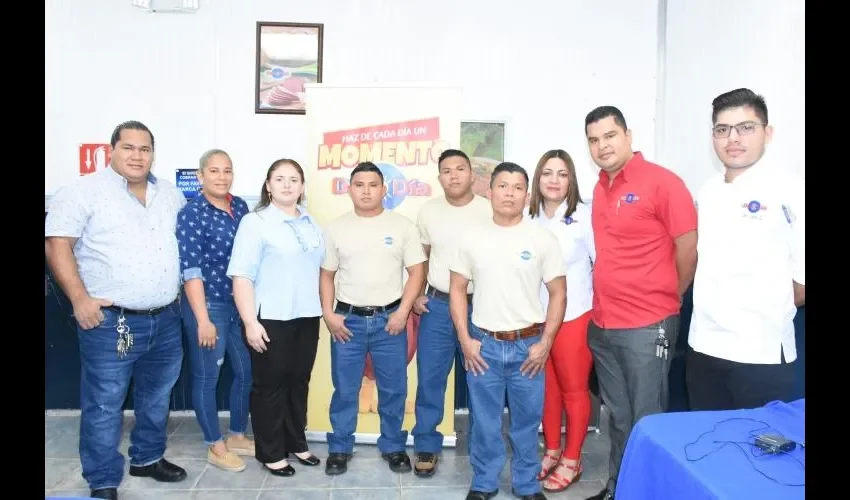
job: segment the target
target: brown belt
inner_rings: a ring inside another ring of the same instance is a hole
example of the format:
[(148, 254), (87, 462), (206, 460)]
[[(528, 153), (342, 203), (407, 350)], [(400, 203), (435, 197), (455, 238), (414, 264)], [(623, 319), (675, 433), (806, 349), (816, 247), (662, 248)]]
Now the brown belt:
[(540, 335), (542, 332), (543, 323), (537, 323), (522, 329), (507, 331), (492, 331), (485, 329), (479, 327), (479, 330), (499, 341), (515, 341), (521, 339)]

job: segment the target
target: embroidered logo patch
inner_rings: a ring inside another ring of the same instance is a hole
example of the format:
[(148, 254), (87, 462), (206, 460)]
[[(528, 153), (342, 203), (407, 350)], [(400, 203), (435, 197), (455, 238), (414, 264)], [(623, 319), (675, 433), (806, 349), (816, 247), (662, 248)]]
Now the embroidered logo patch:
[(766, 210), (769, 208), (765, 205), (762, 205), (759, 201), (755, 200), (750, 201), (750, 202), (742, 204), (742, 207), (746, 208), (749, 212), (755, 214), (762, 210)]
[(639, 196), (633, 193), (629, 193), (623, 196), (622, 195), (621, 200), (628, 204), (630, 204), (640, 200)]

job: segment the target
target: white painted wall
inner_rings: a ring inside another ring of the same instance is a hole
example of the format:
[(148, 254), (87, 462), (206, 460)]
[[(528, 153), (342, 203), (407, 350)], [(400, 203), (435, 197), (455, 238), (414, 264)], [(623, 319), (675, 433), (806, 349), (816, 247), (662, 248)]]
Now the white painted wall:
[(255, 21), (321, 22), (325, 24), (323, 81), (330, 83), (460, 82), (465, 88), (464, 118), (508, 120), (506, 157), (532, 170), (541, 154), (549, 148), (565, 148), (576, 159), (581, 188), (588, 197), (596, 178), (583, 133), (584, 115), (597, 105), (612, 104), (621, 107), (635, 135), (635, 146), (654, 159), (656, 90), (657, 0), (612, 0), (604, 3), (575, 0), (432, 0), (428, 2), (389, 0), (313, 0), (305, 2), (270, 0), (205, 0), (196, 14), (150, 14), (131, 6), (130, 0), (46, 0), (45, 195), (77, 177), (77, 144), (107, 141), (114, 126), (127, 119), (143, 120), (155, 133), (157, 154), (154, 172), (173, 181), (175, 168), (194, 168), (202, 152), (215, 146), (230, 151), (236, 167), (235, 194), (257, 196), (267, 166), (279, 156), (302, 157), (306, 141), (305, 116), (254, 115)]
[(665, 72), (665, 88), (658, 156), (659, 162), (680, 174), (692, 190), (696, 190), (711, 175), (723, 169), (713, 150), (710, 136), (712, 101), (719, 94), (736, 88), (747, 87), (764, 96), (768, 107), (769, 122), (776, 128), (764, 159), (805, 177), (805, 4), (803, 0), (667, 0), (667, 18)]

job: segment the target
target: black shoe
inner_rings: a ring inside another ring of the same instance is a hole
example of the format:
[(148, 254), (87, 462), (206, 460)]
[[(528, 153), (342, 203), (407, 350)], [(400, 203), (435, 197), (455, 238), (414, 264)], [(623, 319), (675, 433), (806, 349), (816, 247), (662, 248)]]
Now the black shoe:
[(488, 500), (493, 497), (497, 495), (499, 491), (498, 489), (490, 492), (486, 492), (470, 490), (466, 496), (466, 500)]
[(305, 459), (299, 458), (297, 454), (292, 453), (288, 455), (294, 456), (300, 464), (307, 466), (316, 466), (320, 464), (321, 460), (312, 454)]
[(416, 476), (425, 478), (433, 476), (437, 470), (438, 456), (432, 453), (422, 452), (416, 454), (416, 461), (414, 465), (414, 473)]
[(117, 488), (101, 488), (103, 489), (92, 490), (90, 494), (91, 498), (114, 500), (118, 499)]
[(613, 492), (609, 491), (607, 487), (597, 494), (593, 496), (587, 498), (586, 500), (613, 500), (614, 496)]
[(326, 475), (339, 475), (347, 472), (347, 463), (351, 458), (351, 454), (337, 453), (330, 453), (326, 461)]
[(518, 495), (514, 495), (521, 500), (546, 500), (547, 497), (541, 492), (537, 492), (532, 494), (526, 495)]
[(157, 462), (146, 466), (130, 466), (129, 473), (131, 476), (142, 477), (149, 477), (161, 482), (178, 482), (184, 480), (187, 476), (186, 471), (182, 468), (169, 462), (163, 458)]
[(411, 463), (407, 453), (403, 452), (395, 452), (381, 455), (389, 464), (390, 470), (397, 473), (405, 473), (411, 471)]
[(271, 468), (264, 464), (264, 466), (272, 475), (282, 477), (289, 477), (294, 475), (296, 471), (291, 465), (287, 464), (287, 466), (280, 468), (275, 469)]

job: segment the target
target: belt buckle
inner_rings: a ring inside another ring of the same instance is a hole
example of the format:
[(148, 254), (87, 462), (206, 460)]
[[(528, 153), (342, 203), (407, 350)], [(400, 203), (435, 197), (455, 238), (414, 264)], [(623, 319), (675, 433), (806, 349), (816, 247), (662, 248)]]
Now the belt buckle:
[(375, 316), (376, 308), (372, 306), (362, 307), (363, 312), (364, 312), (363, 316), (366, 317), (371, 317)]
[(498, 342), (504, 342), (507, 340), (502, 336), (507, 332), (495, 332), (495, 331), (490, 334), (491, 338), (492, 338)]

